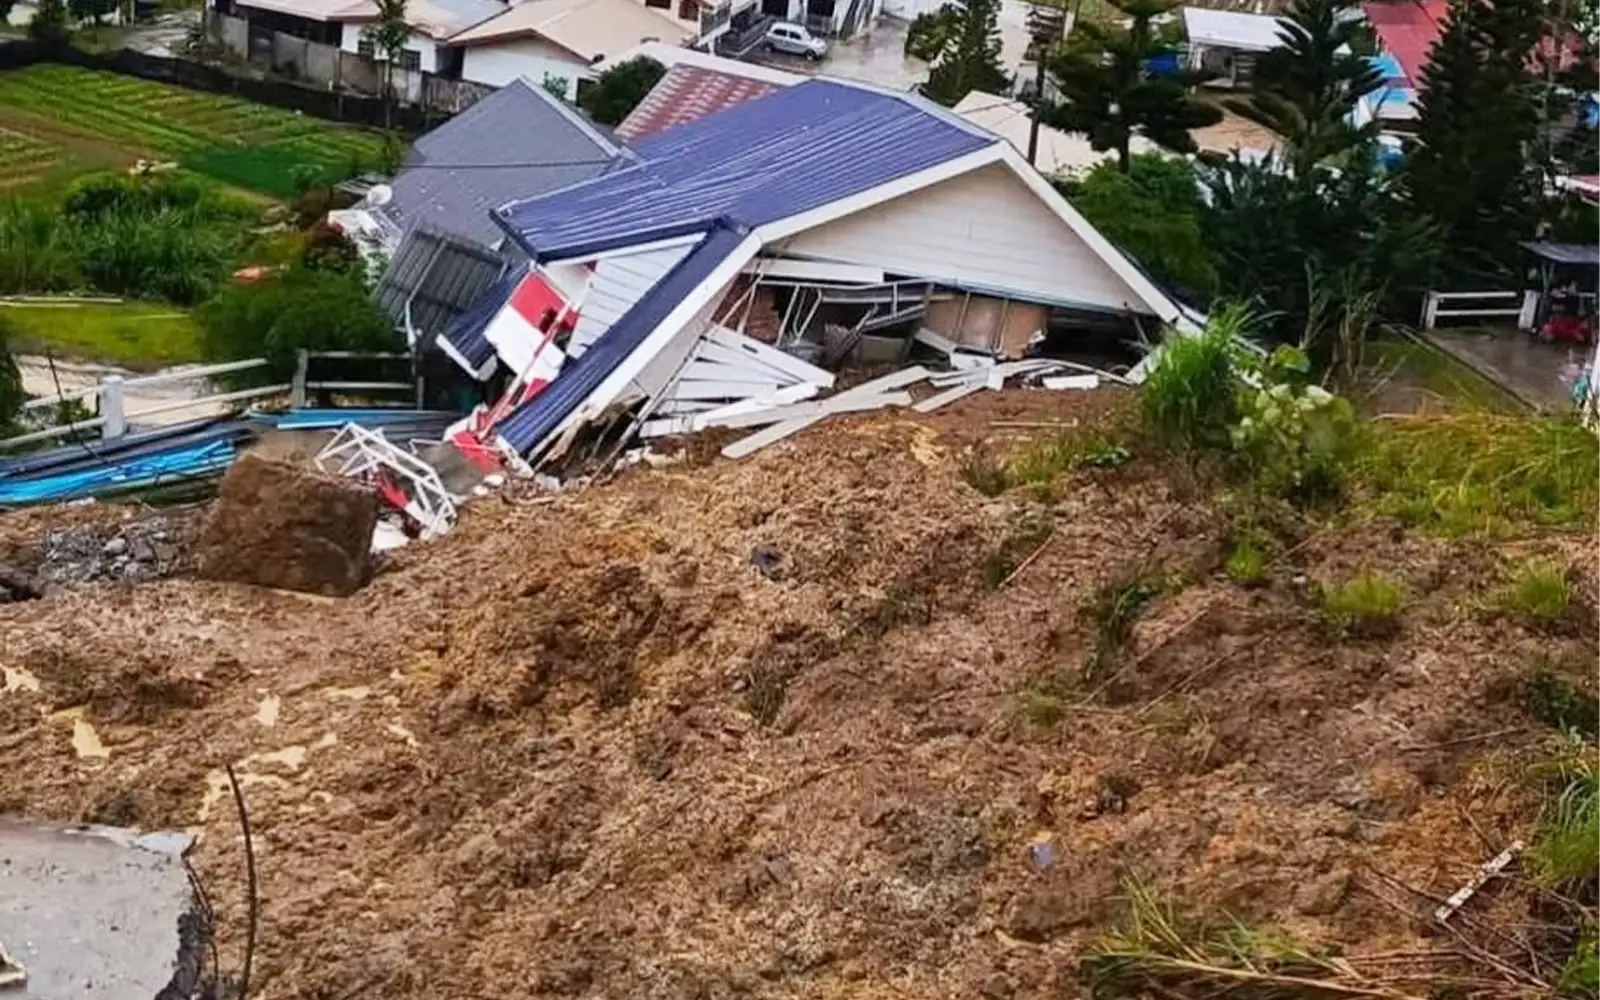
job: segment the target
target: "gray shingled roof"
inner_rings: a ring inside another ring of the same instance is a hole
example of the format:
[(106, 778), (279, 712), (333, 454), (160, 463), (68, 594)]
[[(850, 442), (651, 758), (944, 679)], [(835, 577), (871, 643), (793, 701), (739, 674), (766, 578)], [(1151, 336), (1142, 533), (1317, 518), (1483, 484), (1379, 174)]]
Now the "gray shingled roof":
[(618, 156), (630, 156), (601, 129), (543, 89), (524, 79), (509, 84), (419, 139), (393, 186), (393, 198), (381, 211), (406, 232), (420, 226), (457, 235), (493, 246), (505, 235), (489, 217), (490, 210), (512, 200), (542, 194), (597, 176)]

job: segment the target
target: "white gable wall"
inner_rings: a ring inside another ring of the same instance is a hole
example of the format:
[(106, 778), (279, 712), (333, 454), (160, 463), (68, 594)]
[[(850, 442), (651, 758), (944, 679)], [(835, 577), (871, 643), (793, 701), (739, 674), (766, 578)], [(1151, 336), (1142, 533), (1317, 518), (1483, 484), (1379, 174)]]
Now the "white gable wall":
[(535, 86), (542, 86), (547, 78), (565, 80), (567, 88), (565, 98), (575, 100), (578, 82), (583, 79), (592, 79), (595, 75), (590, 65), (564, 49), (543, 39), (520, 38), (471, 44), (465, 47), (461, 71), (462, 79), (497, 87), (505, 86), (520, 78), (527, 77)]
[(568, 352), (574, 356), (579, 355), (635, 304), (694, 248), (694, 243), (683, 243), (630, 254), (606, 257), (596, 261), (586, 294), (579, 308), (579, 319), (569, 343)]
[(798, 234), (772, 248), (785, 254), (877, 267), (890, 272), (1046, 302), (1148, 312), (1149, 308), (1110, 267), (1003, 164), (996, 163)]

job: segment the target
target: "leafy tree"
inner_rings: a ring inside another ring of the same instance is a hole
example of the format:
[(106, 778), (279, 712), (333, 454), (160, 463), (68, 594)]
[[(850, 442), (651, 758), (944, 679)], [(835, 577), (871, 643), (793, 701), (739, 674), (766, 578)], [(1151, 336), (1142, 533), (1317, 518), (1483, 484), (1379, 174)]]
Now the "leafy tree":
[(1002, 46), (998, 26), (999, 0), (960, 0), (946, 6), (955, 8), (954, 23), (947, 25), (943, 47), (930, 71), (923, 91), (928, 97), (952, 107), (970, 92), (976, 90), (991, 93), (1005, 93), (1010, 89), (1011, 78), (1001, 67), (1000, 56)]
[(1120, 169), (1129, 170), (1131, 138), (1137, 134), (1177, 152), (1191, 153), (1197, 150), (1189, 130), (1220, 122), (1222, 112), (1191, 97), (1191, 88), (1205, 78), (1199, 73), (1183, 70), (1157, 75), (1150, 71), (1151, 59), (1174, 53), (1173, 44), (1158, 33), (1152, 21), (1176, 8), (1178, 0), (1107, 0), (1128, 24), (1124, 27), (1108, 21), (1083, 20), (1075, 24), (1065, 46), (1051, 58), (1048, 69), (1063, 100), (1040, 108), (1041, 121), (1065, 130), (1087, 134), (1095, 150), (1116, 150)]
[(14, 6), (15, 0), (0, 0), (0, 23), (6, 23)]
[(962, 8), (947, 2), (936, 10), (922, 13), (916, 16), (909, 25), (904, 46), (904, 54), (930, 62), (936, 61), (958, 30), (962, 15)]
[(1073, 205), (1106, 237), (1128, 252), (1160, 280), (1203, 298), (1210, 294), (1217, 280), (1211, 250), (1201, 232), (1203, 210), (1193, 166), (1185, 160), (1154, 154), (1132, 156), (1127, 174), (1111, 163), (1101, 163), (1067, 193)]
[(1353, 0), (1295, 0), (1285, 16), (1278, 20), (1281, 46), (1257, 57), (1254, 93), (1250, 100), (1229, 102), (1230, 107), (1284, 137), (1289, 167), (1298, 172), (1329, 158), (1337, 157), (1377, 137), (1378, 121), (1356, 128), (1349, 119), (1363, 97), (1381, 87), (1382, 75), (1362, 56), (1356, 54), (1366, 28), (1360, 19), (1349, 16), (1356, 6)]
[(579, 99), (580, 106), (597, 122), (609, 126), (619, 125), (648, 94), (666, 73), (666, 68), (655, 60), (641, 56), (619, 64), (600, 74), (593, 86), (586, 89)]
[(401, 57), (410, 34), (410, 28), (406, 19), (406, 0), (376, 0), (377, 19), (362, 30), (362, 37), (371, 44), (383, 63), (383, 82), (385, 97), (385, 128), (392, 126), (394, 105), (397, 99), (393, 85), (394, 70)]
[(1448, 16), (1422, 77), (1417, 147), (1408, 158), (1405, 171), (1410, 197), (1418, 209), (1440, 226), (1450, 253), (1449, 270), (1461, 280), (1473, 275), (1509, 273), (1520, 255), (1516, 242), (1534, 234), (1543, 180), (1531, 155), (1540, 131), (1535, 81), (1530, 70), (1530, 56), (1544, 33), (1542, 0), (1451, 0)]
[(53, 48), (64, 46), (70, 38), (67, 10), (62, 0), (40, 0), (33, 17), (28, 24), (28, 33), (30, 38), (44, 46)]
[[(1372, 146), (1348, 153), (1341, 167), (1314, 166), (1304, 173), (1289, 172), (1271, 157), (1250, 164), (1237, 159), (1199, 169), (1205, 192), (1201, 231), (1216, 255), (1217, 294), (1249, 302), (1274, 320), (1270, 332), (1284, 340), (1317, 340), (1307, 345), (1321, 366), (1332, 362), (1335, 345), (1329, 338), (1304, 338), (1306, 329), (1338, 329), (1340, 317), (1351, 310), (1397, 312), (1422, 288), (1437, 256), (1438, 235), (1431, 225), (1414, 214), (1395, 180), (1379, 166)], [(1343, 337), (1346, 347), (1357, 338)]]
[(290, 380), (300, 350), (396, 350), (398, 337), (385, 313), (374, 303), (357, 277), (337, 268), (295, 266), (252, 283), (230, 285), (197, 312), (205, 355), (214, 362), (264, 356), (271, 363), (267, 374), (251, 373), (277, 383)]

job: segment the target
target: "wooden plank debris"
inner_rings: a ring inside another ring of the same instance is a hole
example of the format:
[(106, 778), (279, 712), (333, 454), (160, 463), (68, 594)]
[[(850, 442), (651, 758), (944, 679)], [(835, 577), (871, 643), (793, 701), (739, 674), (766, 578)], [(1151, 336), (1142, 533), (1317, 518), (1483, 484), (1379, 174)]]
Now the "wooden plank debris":
[(759, 432), (729, 444), (720, 452), (724, 457), (736, 459), (743, 457), (806, 428), (835, 412), (843, 412), (843, 407), (870, 400), (869, 410), (899, 404), (904, 395), (893, 392), (926, 379), (930, 374), (927, 369), (919, 365), (897, 371), (836, 394), (821, 402), (821, 412), (772, 425)]
[(1524, 848), (1523, 841), (1515, 840), (1506, 849), (1489, 861), (1483, 864), (1468, 882), (1435, 910), (1434, 917), (1440, 923), (1444, 923), (1489, 881), (1508, 866), (1516, 854)]

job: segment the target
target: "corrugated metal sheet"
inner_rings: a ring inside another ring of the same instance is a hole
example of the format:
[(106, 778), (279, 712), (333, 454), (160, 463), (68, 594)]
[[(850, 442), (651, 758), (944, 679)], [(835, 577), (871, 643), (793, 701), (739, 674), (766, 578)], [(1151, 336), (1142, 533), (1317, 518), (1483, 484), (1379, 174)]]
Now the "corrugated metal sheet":
[(711, 114), (775, 92), (780, 85), (750, 77), (684, 64), (672, 68), (617, 128), (616, 135), (631, 142), (699, 120)]
[(254, 435), (252, 426), (230, 418), (205, 418), (129, 434), (109, 441), (94, 439), (71, 443), (0, 460), (0, 479), (17, 479), (60, 474), (161, 451), (193, 446), (219, 440), (236, 440)]
[(580, 309), (580, 317), (566, 350), (570, 357), (578, 357), (694, 249), (687, 243), (638, 253), (605, 258), (597, 262)]
[(1444, 0), (1416, 0), (1412, 2), (1393, 3), (1375, 2), (1363, 4), (1363, 10), (1383, 49), (1394, 56), (1403, 72), (1405, 81), (1413, 88), (1419, 88), (1433, 47), (1439, 36), (1448, 5)]
[(747, 229), (831, 203), (995, 143), (997, 138), (914, 96), (829, 81), (814, 80), (728, 109), (635, 144), (642, 163), (548, 195), (511, 203), (496, 212), (499, 223), (535, 257), (557, 259), (701, 231), (717, 222), (728, 228)]
[(1562, 265), (1594, 267), (1600, 266), (1600, 246), (1589, 244), (1582, 244), (1547, 242), (1522, 242), (1522, 246), (1540, 259)]
[(537, 445), (583, 403), (617, 367), (638, 348), (680, 302), (711, 275), (742, 244), (745, 234), (726, 227), (717, 227), (662, 280), (655, 289), (610, 327), (582, 356), (571, 361), (545, 391), (513, 412), (497, 428), (502, 437), (521, 453)]
[(465, 237), (491, 246), (504, 236), (489, 216), (492, 209), (511, 199), (529, 197), (562, 188), (602, 174), (614, 158), (627, 155), (598, 128), (531, 81), (516, 80), (417, 140), (410, 157), (394, 182), (392, 199), (378, 210), (403, 230), (424, 227)]
[(483, 245), (425, 228), (413, 230), (401, 243), (378, 285), (374, 298), (400, 330), (405, 328), (408, 302), (411, 322), (424, 343), (444, 331), (502, 276), (508, 265), (506, 259)]

